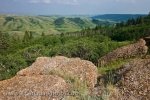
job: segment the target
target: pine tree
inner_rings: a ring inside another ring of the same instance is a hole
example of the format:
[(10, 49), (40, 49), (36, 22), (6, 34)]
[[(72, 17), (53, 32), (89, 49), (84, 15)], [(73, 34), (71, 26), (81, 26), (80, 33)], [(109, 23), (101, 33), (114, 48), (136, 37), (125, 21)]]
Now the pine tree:
[(31, 31), (30, 34), (29, 38), (30, 40), (33, 39), (33, 33)]
[(7, 49), (9, 46), (9, 42), (10, 38), (9, 40), (9, 34), (5, 33), (2, 33), (0, 30), (0, 49), (2, 50), (3, 49)]
[(136, 23), (135, 19), (133, 18), (132, 17), (131, 24), (131, 25), (135, 25)]
[(138, 17), (136, 20), (136, 24), (142, 24), (143, 22), (143, 21), (142, 17)]
[(23, 42), (28, 42), (30, 40), (30, 36), (28, 31), (26, 31), (23, 38)]
[(64, 33), (61, 33), (60, 38), (62, 44), (66, 43), (65, 42), (64, 37)]
[(123, 27), (124, 26), (124, 22), (123, 21), (120, 23), (120, 27)]
[(150, 15), (150, 11), (148, 15), (149, 17)]
[(41, 35), (42, 37), (46, 35), (45, 34), (43, 31)]

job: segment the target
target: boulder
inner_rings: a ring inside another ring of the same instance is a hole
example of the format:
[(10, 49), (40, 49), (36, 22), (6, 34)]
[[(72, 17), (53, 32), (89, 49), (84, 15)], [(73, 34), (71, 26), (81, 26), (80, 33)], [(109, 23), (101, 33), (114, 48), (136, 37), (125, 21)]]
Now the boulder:
[(61, 56), (51, 57), (40, 57), (30, 66), (18, 72), (16, 76), (10, 79), (2, 81), (0, 81), (0, 100), (58, 100), (63, 99), (69, 96), (74, 96), (81, 97), (79, 96), (83, 94), (81, 92), (87, 93), (87, 95), (91, 93), (92, 90), (97, 82), (97, 70), (96, 66), (92, 63), (88, 61), (84, 60), (82, 60), (79, 58), (69, 58)]
[(102, 66), (107, 64), (111, 62), (112, 61), (114, 61), (121, 58), (128, 58), (136, 56), (145, 55), (147, 53), (148, 49), (148, 46), (147, 48), (145, 40), (141, 39), (136, 43), (125, 46), (122, 47), (115, 50), (100, 58), (98, 62), (99, 62), (99, 66)]
[[(18, 72), (17, 75), (21, 76), (25, 76), (40, 75), (48, 75), (52, 73), (54, 75), (63, 76), (59, 74), (67, 75), (78, 78), (78, 79), (82, 81), (86, 81), (87, 84), (89, 88), (93, 88), (97, 82), (97, 67), (92, 63), (90, 61), (82, 60), (79, 58), (69, 58), (61, 56), (57, 56), (55, 57), (50, 58), (48, 57), (41, 57), (37, 58), (37, 60), (29, 67)], [(64, 77), (66, 77), (65, 75)]]
[[(119, 87), (120, 91), (121, 94), (125, 96), (125, 98), (129, 99), (130, 97), (130, 100), (150, 100), (150, 94), (149, 96), (150, 92), (150, 59), (135, 59), (128, 64), (129, 68), (129, 69), (125, 71), (126, 72), (122, 74), (122, 76), (121, 80), (117, 83), (117, 87)], [(125, 100), (127, 99), (122, 99)], [(132, 98), (134, 99), (131, 99)]]
[(67, 96), (64, 94), (67, 94), (68, 90), (68, 85), (65, 81), (65, 80), (57, 76), (45, 75), (39, 75), (37, 76), (16, 76), (10, 79), (6, 80), (0, 82), (0, 100), (59, 100), (65, 96)]

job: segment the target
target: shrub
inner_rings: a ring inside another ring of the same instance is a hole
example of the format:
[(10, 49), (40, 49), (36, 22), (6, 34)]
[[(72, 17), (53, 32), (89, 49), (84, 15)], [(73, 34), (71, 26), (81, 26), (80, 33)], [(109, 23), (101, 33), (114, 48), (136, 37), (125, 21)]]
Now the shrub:
[(20, 70), (23, 68), (25, 68), (27, 65), (26, 61), (19, 55), (15, 54), (14, 55), (0, 56), (0, 69), (1, 67), (0, 74), (0, 80), (7, 79), (13, 76)]

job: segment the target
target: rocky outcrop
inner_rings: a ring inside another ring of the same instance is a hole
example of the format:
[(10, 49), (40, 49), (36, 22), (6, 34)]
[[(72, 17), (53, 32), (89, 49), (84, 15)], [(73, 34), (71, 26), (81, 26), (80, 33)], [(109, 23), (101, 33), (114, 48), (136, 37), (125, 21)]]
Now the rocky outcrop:
[[(63, 73), (66, 74), (66, 73), (71, 76), (79, 78), (82, 81), (86, 81), (89, 87), (93, 88), (97, 81), (97, 69), (95, 65), (89, 61), (83, 60), (82, 60), (79, 58), (69, 58), (61, 56), (57, 56), (59, 57), (48, 58), (50, 57), (41, 57), (37, 58), (37, 60), (29, 67), (25, 69), (24, 69), (17, 73), (17, 75), (24, 76), (41, 75), (48, 75), (52, 73), (56, 75)], [(54, 70), (56, 73), (53, 73)], [(58, 71), (60, 73), (57, 73)]]
[[(96, 95), (100, 95), (109, 98), (108, 100), (150, 100), (150, 80), (150, 58), (146, 59), (142, 59), (138, 58), (131, 60), (125, 64), (120, 66), (121, 67), (117, 69), (112, 71), (111, 72), (101, 76), (98, 82), (99, 82), (99, 86), (96, 87), (94, 92), (95, 92)], [(111, 82), (111, 86), (110, 84)]]
[(135, 59), (128, 64), (128, 69), (124, 71), (126, 72), (124, 73), (122, 73), (122, 77), (119, 83), (117, 83), (118, 88), (119, 87), (122, 94), (123, 95), (124, 95), (126, 99), (124, 100), (129, 100), (129, 99), (129, 98), (133, 98), (134, 99), (130, 99), (131, 100), (149, 100), (150, 98), (150, 84), (149, 86), (150, 82), (150, 59)]
[(39, 75), (37, 76), (16, 76), (8, 80), (7, 80), (0, 82), (0, 100), (59, 100), (65, 96), (66, 93), (67, 95), (68, 89), (68, 85), (65, 81), (65, 80), (61, 78), (56, 76), (46, 75)]
[(130, 45), (119, 48), (109, 53), (103, 57), (99, 59), (99, 66), (102, 66), (109, 63), (109, 62), (114, 61), (120, 58), (128, 58), (140, 55), (145, 55), (147, 53), (148, 49), (148, 46), (147, 48), (145, 40), (141, 39), (138, 41), (139, 42)]
[[(92, 63), (88, 61), (84, 60), (82, 60), (79, 58), (69, 58), (61, 56), (56, 56), (58, 57), (51, 57), (53, 58), (45, 57), (40, 57), (30, 66), (18, 72), (16, 76), (14, 78), (0, 82), (0, 97), (4, 100), (10, 99), (8, 95), (4, 93), (14, 92), (12, 93), (15, 94), (13, 98), (16, 100), (20, 100), (20, 99), (24, 100), (31, 99), (42, 100), (46, 100), (49, 98), (54, 100), (59, 100), (59, 98), (63, 98), (64, 95), (59, 96), (62, 92), (63, 90), (63, 93), (66, 93), (72, 89), (72, 81), (73, 83), (76, 79), (82, 82), (75, 84), (79, 86), (85, 82), (88, 90), (90, 92), (97, 82), (97, 70), (96, 66)], [(34, 94), (34, 92), (36, 96), (36, 93), (58, 93), (59, 95), (54, 99), (53, 97), (45, 96), (41, 95), (36, 97)], [(24, 91), (29, 91), (29, 94), (31, 91), (31, 95), (29, 96), (20, 95), (20, 91), (21, 93), (23, 92), (24, 94)], [(69, 78), (71, 80), (68, 82)], [(33, 97), (32, 95), (33, 92)]]

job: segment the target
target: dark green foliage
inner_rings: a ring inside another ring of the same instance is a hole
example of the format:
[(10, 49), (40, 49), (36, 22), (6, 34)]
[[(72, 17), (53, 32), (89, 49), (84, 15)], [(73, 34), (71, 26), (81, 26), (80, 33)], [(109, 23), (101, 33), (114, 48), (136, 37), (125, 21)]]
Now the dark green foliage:
[(46, 33), (42, 32), (41, 36), (45, 36), (45, 34)]
[(147, 15), (146, 17), (140, 17), (136, 19), (130, 19), (125, 23), (124, 24), (124, 25), (120, 23), (120, 25), (116, 27), (114, 32), (115, 33), (111, 34), (111, 38), (114, 40), (120, 41), (129, 40), (136, 40), (140, 38), (145, 37), (150, 35), (149, 31), (150, 27), (150, 17), (149, 19)]
[(85, 23), (82, 19), (77, 17), (78, 18), (67, 18), (71, 21), (77, 23), (80, 25), (86, 24)]
[(28, 42), (30, 39), (30, 35), (28, 31), (26, 31), (23, 38), (23, 42)]
[(150, 15), (150, 11), (148, 15), (149, 17)]
[[(0, 56), (0, 66), (1, 64), (0, 70), (1, 76), (1, 80), (4, 79), (9, 78), (14, 75), (15, 75), (15, 73), (21, 69), (30, 65), (34, 62), (37, 57), (46, 56), (50, 56), (48, 57), (60, 55), (70, 57), (79, 57), (83, 59), (89, 60), (96, 64), (97, 64), (99, 58), (109, 52), (115, 49), (120, 46), (128, 44), (128, 42), (122, 42), (122, 43), (110, 41), (112, 40), (106, 36), (96, 34), (94, 35), (87, 35), (89, 34), (82, 36), (69, 36), (66, 34), (56, 35), (44, 36), (30, 39), (30, 33), (29, 35), (27, 31), (26, 33), (25, 40), (29, 40), (25, 42), (21, 42), (20, 40), (11, 41), (11, 43), (9, 49), (6, 54), (3, 54), (3, 56)], [(2, 67), (5, 66), (5, 68)]]
[(135, 19), (131, 18), (133, 19), (129, 19), (126, 23), (127, 26), (132, 25), (136, 25), (136, 23)]
[(29, 38), (30, 40), (33, 39), (33, 32), (30, 31), (29, 34), (30, 32)]
[(26, 67), (27, 67), (26, 61), (19, 55), (17, 54), (12, 54), (14, 55), (9, 55), (1, 56), (0, 54), (0, 80), (6, 79), (11, 77), (15, 75), (18, 71)]
[(4, 33), (0, 31), (0, 52), (3, 53), (8, 49), (10, 45), (10, 41), (8, 33)]
[[(65, 36), (66, 35), (62, 36), (64, 37), (60, 36), (61, 39), (59, 40), (63, 39), (63, 44), (62, 46), (62, 42), (58, 41), (57, 42), (55, 46), (52, 42), (49, 42), (46, 46), (50, 48), (48, 51), (49, 51), (49, 56), (62, 55), (62, 56), (73, 57), (79, 57), (83, 59), (89, 60), (96, 64), (98, 59), (105, 54), (112, 50), (113, 50), (118, 47), (122, 45), (126, 45), (126, 44), (114, 42), (111, 41), (110, 38), (100, 35), (95, 36), (91, 37), (86, 36), (82, 37), (79, 37)], [(127, 44), (129, 43), (127, 42), (126, 42)]]
[(44, 55), (46, 53), (44, 51), (45, 47), (41, 45), (36, 45), (34, 46), (33, 46), (26, 48), (20, 52), (20, 54), (24, 59), (28, 65), (32, 64), (36, 59), (36, 58)]
[(60, 38), (61, 43), (64, 44), (65, 43), (64, 34), (65, 33), (61, 33)]
[(13, 17), (7, 16), (9, 17), (5, 17), (5, 20), (8, 21), (13, 21), (14, 19), (14, 17)]
[(129, 41), (138, 40), (140, 38), (147, 37), (145, 36), (150, 36), (150, 16), (146, 16), (142, 17), (138, 17), (137, 19), (130, 18), (132, 19), (127, 20), (127, 22), (123, 22), (117, 23), (115, 27), (97, 27), (93, 30), (91, 31), (96, 32), (98, 32), (100, 34), (104, 34), (102, 35), (108, 36), (113, 40), (118, 41), (122, 41), (131, 40)]
[(55, 25), (62, 27), (60, 26), (63, 25), (65, 22), (65, 18), (64, 17), (60, 17), (62, 18), (59, 18), (54, 21)]
[(33, 39), (33, 32), (29, 31), (26, 31), (23, 38), (23, 42), (29, 42), (29, 40)]

